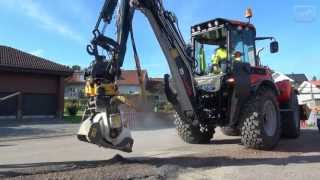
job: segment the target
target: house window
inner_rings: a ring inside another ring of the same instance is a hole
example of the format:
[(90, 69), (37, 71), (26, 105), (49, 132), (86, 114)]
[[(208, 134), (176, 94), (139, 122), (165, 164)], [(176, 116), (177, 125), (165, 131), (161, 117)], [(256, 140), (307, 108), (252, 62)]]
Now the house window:
[(75, 91), (75, 88), (70, 88), (69, 92), (70, 91), (72, 93), (76, 92)]

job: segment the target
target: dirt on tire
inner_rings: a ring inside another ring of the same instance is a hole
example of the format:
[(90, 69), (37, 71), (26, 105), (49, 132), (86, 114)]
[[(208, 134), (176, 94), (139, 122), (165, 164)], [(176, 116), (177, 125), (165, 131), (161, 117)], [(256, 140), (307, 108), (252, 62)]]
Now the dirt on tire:
[[(240, 119), (242, 123), (241, 134), (241, 141), (244, 146), (249, 148), (265, 150), (270, 150), (276, 146), (280, 140), (281, 130), (280, 112), (276, 98), (276, 96), (273, 91), (269, 88), (261, 87), (254, 96), (253, 95), (245, 105), (240, 116)], [(266, 112), (264, 112), (264, 107), (266, 102), (272, 102), (276, 112), (274, 132), (272, 135), (268, 135), (266, 131), (264, 126), (266, 126), (265, 120), (266, 116)]]
[(200, 127), (193, 126), (191, 123), (187, 123), (184, 119), (183, 121), (177, 112), (175, 115), (175, 119), (174, 123), (175, 123), (178, 134), (181, 138), (184, 141), (191, 144), (204, 144), (209, 143), (212, 138), (213, 138), (214, 130), (213, 128), (208, 128), (208, 131), (204, 132), (202, 132), (200, 131)]

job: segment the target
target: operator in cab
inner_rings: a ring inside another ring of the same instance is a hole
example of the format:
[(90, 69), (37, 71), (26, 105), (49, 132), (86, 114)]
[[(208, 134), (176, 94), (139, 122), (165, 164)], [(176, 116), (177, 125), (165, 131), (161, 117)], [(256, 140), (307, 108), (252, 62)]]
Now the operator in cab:
[[(220, 44), (218, 48), (216, 49), (214, 54), (212, 56), (212, 60), (213, 70), (212, 70), (214, 74), (218, 74), (222, 72), (225, 72), (226, 67), (227, 55), (227, 49), (225, 45), (226, 44)], [(241, 61), (242, 53), (238, 51), (235, 51), (232, 56), (233, 61), (238, 62), (240, 62)]]
[(227, 49), (225, 45), (226, 44), (220, 44), (218, 48), (216, 49), (214, 54), (213, 54), (211, 59), (213, 67), (213, 73), (215, 74), (219, 74), (221, 71), (221, 62), (226, 61), (227, 59)]

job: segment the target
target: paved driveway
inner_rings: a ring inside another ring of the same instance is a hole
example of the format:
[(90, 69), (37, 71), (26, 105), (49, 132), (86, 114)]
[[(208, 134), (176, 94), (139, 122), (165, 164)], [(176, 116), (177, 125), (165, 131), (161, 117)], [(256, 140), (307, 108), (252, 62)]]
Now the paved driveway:
[(79, 125), (77, 124), (73, 124), (67, 123), (63, 121), (53, 120), (25, 120), (21, 121), (11, 120), (3, 121), (5, 120), (0, 120), (0, 142), (11, 141), (15, 140), (30, 139), (49, 137), (53, 137), (71, 135), (76, 133), (78, 129)]

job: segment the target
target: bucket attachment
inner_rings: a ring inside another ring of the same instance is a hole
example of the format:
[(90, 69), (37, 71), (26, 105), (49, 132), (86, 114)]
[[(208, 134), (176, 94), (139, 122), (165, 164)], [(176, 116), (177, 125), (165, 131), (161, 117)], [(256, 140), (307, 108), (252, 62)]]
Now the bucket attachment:
[(78, 139), (82, 141), (98, 145), (105, 148), (119, 150), (125, 152), (132, 152), (132, 149), (134, 141), (133, 141), (130, 130), (124, 124), (121, 119), (120, 114), (113, 114), (109, 115), (105, 112), (101, 112), (90, 117), (83, 121), (77, 134)]

